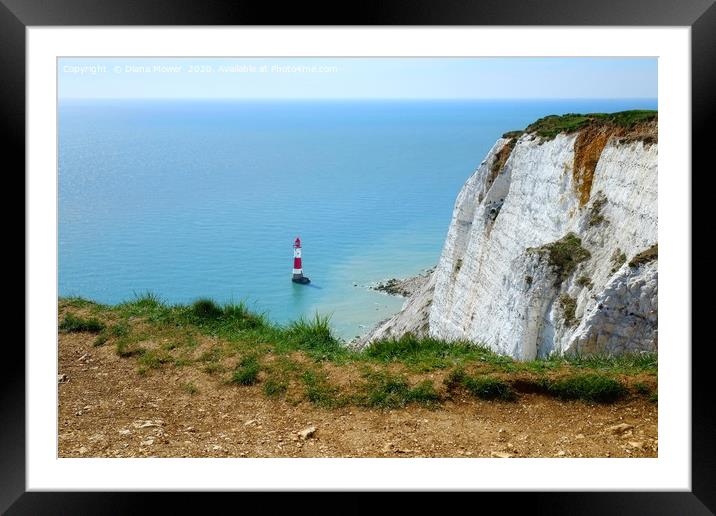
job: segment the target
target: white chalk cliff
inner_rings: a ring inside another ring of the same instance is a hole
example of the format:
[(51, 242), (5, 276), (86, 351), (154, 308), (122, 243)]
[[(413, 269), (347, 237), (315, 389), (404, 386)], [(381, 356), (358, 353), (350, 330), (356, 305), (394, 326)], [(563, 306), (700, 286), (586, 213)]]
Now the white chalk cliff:
[(402, 311), (373, 330), (358, 345), (366, 345), (379, 338), (398, 337), (408, 332), (454, 341), (465, 340), (483, 344), (500, 353), (524, 360), (556, 353), (614, 353), (657, 349), (657, 145), (655, 138), (625, 137), (625, 131), (599, 126), (545, 138), (529, 132), (498, 140), (458, 194), (442, 255), (430, 281), (406, 300)]

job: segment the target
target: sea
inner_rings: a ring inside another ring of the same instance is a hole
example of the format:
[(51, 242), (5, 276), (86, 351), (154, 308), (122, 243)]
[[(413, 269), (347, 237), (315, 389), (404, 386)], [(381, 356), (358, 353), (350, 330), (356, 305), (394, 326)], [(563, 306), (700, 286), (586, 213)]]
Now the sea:
[[(414, 275), (437, 264), (458, 191), (494, 143), (506, 131), (521, 129), (542, 115), (658, 108), (656, 99), (477, 100), (473, 101), (419, 100), (242, 101), (238, 100), (96, 100), (60, 99), (58, 110), (58, 272), (60, 296), (80, 296), (111, 305), (151, 292), (167, 303), (188, 303), (207, 296), (219, 302), (242, 302), (280, 324), (318, 313), (329, 317), (335, 333), (348, 341), (399, 310), (404, 300), (369, 288), (380, 281)], [(293, 241), (298, 235), (303, 242), (303, 271), (311, 280), (310, 286), (291, 283)]]

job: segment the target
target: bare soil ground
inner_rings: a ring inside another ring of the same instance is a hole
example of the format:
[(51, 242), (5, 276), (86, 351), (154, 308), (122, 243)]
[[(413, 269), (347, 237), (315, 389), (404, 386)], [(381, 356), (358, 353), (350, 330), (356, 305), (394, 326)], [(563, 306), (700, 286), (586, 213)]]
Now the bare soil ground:
[[(59, 341), (59, 386), (58, 452), (60, 457), (657, 457), (657, 404), (636, 396), (611, 404), (595, 404), (578, 401), (563, 401), (538, 394), (521, 394), (517, 402), (485, 401), (470, 397), (452, 399), (435, 408), (413, 405), (393, 410), (350, 407), (327, 409), (317, 407), (307, 401), (268, 398), (259, 386), (226, 385), (202, 370), (190, 367), (153, 369), (140, 376), (134, 359), (120, 358), (111, 346), (93, 347), (94, 335), (87, 333), (60, 333)], [(311, 426), (317, 428), (313, 436), (303, 439), (297, 433)]]

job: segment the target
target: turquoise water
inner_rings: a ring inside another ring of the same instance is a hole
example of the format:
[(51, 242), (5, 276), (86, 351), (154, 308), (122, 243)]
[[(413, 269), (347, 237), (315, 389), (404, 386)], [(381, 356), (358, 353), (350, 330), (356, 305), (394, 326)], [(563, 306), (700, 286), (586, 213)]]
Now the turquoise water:
[[(473, 101), (259, 102), (215, 101), (83, 101), (61, 101), (59, 113), (59, 295), (79, 295), (109, 304), (133, 298), (134, 294), (152, 290), (167, 302), (189, 302), (204, 295), (221, 301), (242, 300), (280, 323), (317, 312), (331, 316), (334, 328), (342, 337), (351, 338), (399, 309), (403, 300), (367, 289), (371, 283), (391, 277), (408, 276), (437, 263), (457, 192), (495, 141), (505, 131), (521, 128), (543, 115), (554, 113), (656, 108), (656, 100)], [(312, 279), (310, 287), (291, 283), (292, 243), (297, 234), (302, 238), (304, 273)]]

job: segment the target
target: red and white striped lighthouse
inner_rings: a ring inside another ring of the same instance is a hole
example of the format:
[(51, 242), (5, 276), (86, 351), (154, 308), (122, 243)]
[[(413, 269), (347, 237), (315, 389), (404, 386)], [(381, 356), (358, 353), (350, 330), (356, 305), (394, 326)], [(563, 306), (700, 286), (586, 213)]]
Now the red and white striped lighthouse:
[(301, 241), (298, 236), (295, 240), (293, 247), (294, 249), (294, 259), (292, 279), (293, 282), (298, 283), (305, 284), (310, 283), (310, 279), (303, 275), (302, 262), (302, 252)]

